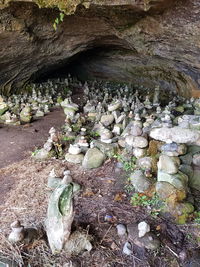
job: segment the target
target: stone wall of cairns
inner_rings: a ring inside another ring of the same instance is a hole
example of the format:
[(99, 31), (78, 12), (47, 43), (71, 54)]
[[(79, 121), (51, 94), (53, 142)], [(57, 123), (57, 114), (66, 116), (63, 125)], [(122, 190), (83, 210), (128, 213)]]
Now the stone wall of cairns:
[[(81, 164), (85, 169), (97, 168), (102, 165), (107, 158), (120, 154), (126, 162), (134, 158), (135, 162), (134, 169), (130, 176), (131, 183), (134, 187), (136, 192), (143, 193), (150, 191), (154, 188), (160, 199), (164, 200), (166, 204), (164, 210), (172, 214), (175, 218), (177, 222), (184, 223), (188, 217), (194, 210), (194, 200), (192, 197), (190, 188), (200, 190), (200, 99), (187, 99), (171, 94), (168, 95), (168, 102), (166, 106), (159, 100), (162, 99), (162, 90), (156, 87), (153, 94), (146, 92), (145, 96), (132, 88), (128, 86), (97, 81), (87, 82), (83, 85), (85, 105), (79, 105), (72, 102), (70, 96), (61, 102), (66, 118), (62, 133), (56, 132), (54, 128), (51, 128), (49, 137), (43, 148), (36, 152), (35, 158), (42, 159), (55, 155), (62, 155), (66, 161), (77, 164)], [(64, 146), (64, 140), (68, 141), (69, 146)], [(81, 85), (76, 80), (74, 86)]]
[[(45, 113), (45, 108), (49, 110), (52, 105), (61, 105), (66, 116), (65, 123), (59, 133), (52, 127), (49, 132), (49, 137), (43, 147), (33, 153), (35, 159), (42, 160), (52, 157), (59, 157), (70, 163), (80, 164), (86, 169), (99, 168), (107, 158), (112, 157), (123, 158), (124, 162), (134, 162), (130, 176), (130, 181), (136, 192), (146, 194), (154, 192), (165, 204), (162, 211), (170, 213), (178, 223), (185, 223), (188, 217), (194, 210), (195, 203), (191, 193), (191, 189), (200, 190), (200, 99), (185, 99), (172, 94), (168, 95), (168, 102), (165, 106), (160, 100), (162, 96), (162, 90), (157, 87), (153, 93), (141, 94), (129, 86), (97, 81), (87, 82), (83, 85), (70, 77), (64, 80), (50, 81), (39, 86), (40, 90), (33, 89), (32, 96), (27, 94), (20, 100), (18, 96), (13, 96), (5, 101), (2, 97), (0, 111), (4, 110), (1, 118), (12, 112), (24, 122), (30, 122), (30, 120), (22, 120), (22, 110), (29, 108), (29, 113), (34, 117), (39, 112)], [(48, 239), (52, 252), (58, 252), (64, 249), (70, 254), (77, 254), (84, 250), (90, 251), (92, 247), (91, 243), (92, 237), (83, 232), (76, 231), (71, 234), (71, 225), (73, 221), (73, 198), (75, 193), (79, 191), (79, 185), (72, 182), (70, 171), (66, 170), (63, 178), (57, 176), (53, 169), (48, 178), (48, 186), (52, 191), (49, 201), (46, 223), (46, 228)], [(118, 224), (117, 228), (118, 236), (124, 240), (129, 240), (129, 235), (134, 232), (134, 244), (151, 249), (157, 249), (160, 244), (158, 238), (151, 233), (149, 225), (145, 222), (128, 226)], [(67, 97), (58, 93), (64, 86), (68, 88), (77, 87), (82, 87), (84, 94), (80, 105), (72, 102), (70, 89), (67, 93)], [(9, 240), (14, 243), (24, 239), (23, 233), (27, 230), (17, 221), (11, 225), (12, 230)], [(131, 243), (126, 241), (122, 252), (128, 255), (132, 255)], [(19, 111), (16, 115), (13, 110), (17, 106)], [(80, 247), (74, 246), (78, 239)], [(7, 119), (4, 123), (10, 123)], [(19, 104), (22, 108), (20, 113)]]
[[(135, 158), (135, 169), (130, 176), (130, 180), (136, 191), (142, 193), (146, 192), (154, 187), (159, 197), (167, 202), (166, 209), (176, 217), (177, 221), (184, 221), (193, 210), (194, 202), (190, 193), (190, 188), (200, 190), (200, 99), (186, 99), (170, 94), (163, 101), (163, 91), (157, 87), (153, 93), (147, 91), (140, 93), (129, 86), (100, 81), (87, 82), (83, 85), (78, 81), (70, 77), (64, 79), (50, 80), (44, 83), (28, 85), (23, 94), (13, 95), (8, 98), (0, 96), (0, 122), (7, 124), (18, 125), (22, 123), (28, 123), (35, 118), (43, 116), (50, 111), (52, 107), (61, 105), (66, 116), (65, 123), (61, 132), (56, 132), (54, 128), (50, 129), (48, 139), (43, 148), (33, 153), (36, 159), (43, 159), (54, 156), (59, 157), (65, 157), (66, 161), (82, 165), (85, 169), (96, 168), (102, 165), (107, 158), (120, 153), (126, 161)], [(80, 105), (72, 102), (71, 96), (73, 87), (81, 88), (84, 92), (83, 98)]]
[(9, 97), (4, 96), (0, 96), (0, 124), (14, 125), (18, 125), (26, 123), (29, 123), (35, 119), (39, 118), (44, 116), (50, 112), (52, 108), (59, 106), (63, 98), (70, 96), (71, 92), (69, 88), (69, 84), (71, 80), (70, 76), (65, 79), (59, 79), (49, 80), (46, 82), (34, 84), (29, 84), (24, 88), (22, 93), (14, 94)]

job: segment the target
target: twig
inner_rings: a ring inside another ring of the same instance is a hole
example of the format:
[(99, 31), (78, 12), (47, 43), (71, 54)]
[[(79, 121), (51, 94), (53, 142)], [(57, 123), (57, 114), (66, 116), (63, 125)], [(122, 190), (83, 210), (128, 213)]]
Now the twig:
[(110, 225), (110, 227), (108, 229), (100, 242), (100, 246), (101, 245), (108, 233), (112, 227), (112, 225)]
[(175, 253), (170, 247), (166, 245), (166, 249), (167, 247), (168, 249), (172, 254), (178, 258), (179, 258), (178, 254)]

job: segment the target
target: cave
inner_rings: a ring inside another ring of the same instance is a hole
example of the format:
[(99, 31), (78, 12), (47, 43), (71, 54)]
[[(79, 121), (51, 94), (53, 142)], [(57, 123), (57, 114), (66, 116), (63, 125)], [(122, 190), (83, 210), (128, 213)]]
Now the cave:
[(0, 46), (2, 47), (0, 55), (0, 92), (8, 95), (30, 82), (39, 80), (50, 75), (64, 75), (65, 72), (69, 72), (83, 80), (87, 78), (92, 79), (104, 79), (114, 81), (132, 83), (139, 88), (147, 87), (152, 90), (158, 85), (165, 91), (169, 90), (186, 97), (199, 97), (199, 86), (200, 81), (199, 66), (199, 46), (198, 41), (199, 31), (197, 26), (199, 21), (198, 11), (199, 7), (198, 1), (193, 0), (187, 1), (170, 1), (161, 0), (157, 1), (138, 1), (131, 3), (125, 1), (113, 3), (92, 3), (88, 9), (82, 5), (78, 5), (75, 12), (65, 16), (63, 22), (58, 24), (56, 31), (53, 27), (53, 23), (59, 16), (59, 10), (49, 8), (49, 3), (38, 8), (37, 4), (23, 1), (17, 1), (3, 4), (0, 13), (0, 20), (1, 24), (0, 31)]
[(199, 235), (200, 213), (200, 29), (200, 0), (0, 0), (0, 204), (0, 266), (28, 266), (35, 267), (50, 266), (83, 267), (106, 266), (120, 267), (173, 266), (200, 266), (200, 239)]

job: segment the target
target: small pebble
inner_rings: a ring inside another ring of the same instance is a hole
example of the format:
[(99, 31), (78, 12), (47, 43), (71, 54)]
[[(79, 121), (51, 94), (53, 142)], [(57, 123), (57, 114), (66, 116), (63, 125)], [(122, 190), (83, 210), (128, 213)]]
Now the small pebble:
[(144, 221), (143, 221), (139, 223), (138, 226), (139, 234), (138, 234), (140, 238), (144, 236), (146, 233), (150, 232), (150, 228), (149, 224), (148, 224)]
[(123, 254), (125, 254), (130, 256), (132, 253), (133, 255), (131, 243), (130, 242), (126, 242), (123, 248)]
[(119, 224), (115, 227), (117, 228), (117, 232), (119, 236), (125, 235), (127, 231), (126, 226), (122, 224)]
[(105, 215), (104, 220), (104, 221), (108, 222), (112, 222), (113, 220), (113, 216), (109, 215)]

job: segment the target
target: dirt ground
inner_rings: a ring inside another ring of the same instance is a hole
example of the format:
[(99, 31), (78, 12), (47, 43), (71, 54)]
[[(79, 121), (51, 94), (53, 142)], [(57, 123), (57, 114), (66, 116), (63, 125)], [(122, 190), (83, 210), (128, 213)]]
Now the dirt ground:
[[(134, 207), (130, 205), (130, 200), (131, 194), (124, 189), (127, 182), (127, 174), (122, 170), (114, 159), (106, 161), (104, 165), (97, 169), (86, 171), (80, 166), (54, 159), (41, 162), (36, 161), (30, 158), (30, 153), (35, 147), (43, 144), (48, 135), (48, 131), (51, 126), (59, 127), (64, 122), (64, 116), (60, 110), (55, 110), (43, 119), (36, 121), (27, 127), (23, 126), (17, 127), (6, 127), (0, 128), (1, 145), (0, 162), (0, 249), (0, 254), (9, 257), (18, 262), (18, 266), (27, 266), (27, 262), (33, 267), (53, 266), (58, 267), (68, 266), (79, 267), (138, 267), (157, 266), (168, 267), (189, 266), (191, 265), (183, 265), (179, 256), (194, 248), (186, 239), (186, 230), (189, 230), (185, 226), (179, 227), (164, 218), (154, 218), (150, 216), (146, 210), (140, 207)], [(73, 229), (81, 228), (88, 229), (93, 238), (93, 248), (91, 252), (70, 259), (66, 258), (64, 253), (58, 256), (53, 256), (45, 240), (42, 240), (33, 246), (28, 248), (20, 247), (14, 247), (7, 243), (6, 238), (10, 231), (10, 223), (19, 218), (25, 226), (33, 226), (44, 225), (47, 207), (49, 191), (47, 187), (47, 183), (48, 175), (52, 168), (62, 171), (66, 168), (70, 170), (74, 181), (80, 184), (82, 188), (80, 193), (76, 198), (74, 203), (75, 211), (75, 217), (73, 225)], [(116, 231), (116, 224), (121, 223), (127, 224), (139, 222), (143, 220), (147, 221), (151, 226), (152, 231), (159, 237), (162, 242), (162, 246), (157, 251), (151, 252), (133, 245), (133, 256), (128, 256), (122, 254), (122, 249), (124, 244), (119, 238)], [(109, 222), (104, 218), (108, 215), (112, 218)]]
[(62, 109), (60, 108), (55, 109), (44, 117), (40, 118), (33, 122), (29, 124), (18, 126), (10, 126), (0, 125), (0, 168), (5, 167), (10, 164), (19, 161), (23, 159), (33, 151), (35, 147), (43, 145), (47, 138), (49, 129), (53, 126), (56, 128), (60, 127), (64, 122), (65, 117)]

